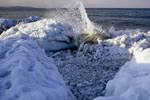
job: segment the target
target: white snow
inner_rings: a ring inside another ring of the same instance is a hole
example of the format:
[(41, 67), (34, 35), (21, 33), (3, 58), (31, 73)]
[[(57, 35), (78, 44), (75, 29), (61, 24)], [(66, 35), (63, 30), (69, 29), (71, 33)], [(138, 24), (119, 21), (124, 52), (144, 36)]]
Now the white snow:
[(44, 45), (44, 42), (51, 46), (50, 42), (55, 40), (59, 42), (59, 40), (64, 42), (64, 41), (68, 43), (70, 42), (68, 37), (66, 36), (71, 36), (71, 27), (68, 25), (51, 20), (45, 20), (34, 23), (28, 24), (23, 24), (13, 27), (7, 31), (2, 33), (0, 36), (0, 100), (54, 100), (73, 100), (74, 98), (70, 91), (66, 87), (62, 77), (61, 76), (57, 70), (57, 69), (52, 59), (47, 57), (44, 51), (40, 46)]
[(10, 29), (6, 32), (3, 33), (0, 38), (3, 39), (5, 39), (13, 36), (13, 37), (17, 36), (21, 34), (26, 34), (33, 39), (37, 41), (37, 42), (40, 46), (42, 48), (45, 50), (51, 51), (55, 51), (63, 49), (72, 48), (74, 47), (74, 39), (75, 35), (72, 30), (72, 27), (67, 24), (55, 21), (56, 20), (49, 19), (45, 19), (36, 22), (25, 24), (20, 24)]
[(149, 88), (150, 80), (150, 49), (146, 49), (140, 53), (136, 54), (131, 61), (127, 62), (116, 75), (114, 79), (108, 82), (106, 90), (106, 97), (100, 97), (93, 100), (149, 100), (150, 98), (150, 86)]
[(41, 18), (37, 16), (33, 16), (23, 19), (19, 20), (15, 19), (10, 19), (0, 18), (0, 34), (4, 31), (6, 31), (10, 28), (16, 25), (21, 23), (25, 23), (36, 22), (36, 21), (41, 20)]
[[(34, 100), (32, 99), (41, 100), (66, 100), (75, 99), (71, 93), (65, 85), (63, 80), (63, 78), (71, 90), (76, 97), (80, 100), (84, 99), (89, 100), (94, 98), (97, 96), (101, 96), (105, 94), (106, 97), (99, 97), (94, 100), (146, 100), (150, 99), (150, 94), (148, 84), (149, 86), (149, 71), (150, 49), (146, 49), (150, 47), (150, 32), (146, 32), (141, 30), (121, 30), (117, 31), (112, 27), (107, 34), (107, 35), (111, 37), (110, 39), (102, 40), (99, 37), (98, 44), (93, 45), (89, 44), (84, 44), (80, 45), (79, 49), (73, 51), (69, 50), (65, 51), (58, 51), (61, 50), (70, 48), (74, 48), (76, 40), (77, 34), (75, 34), (71, 25), (58, 21), (51, 19), (45, 19), (40, 21), (24, 24), (22, 23), (11, 28), (5, 32), (0, 35), (0, 79), (0, 100)], [(59, 70), (64, 77), (62, 78), (57, 70), (56, 65), (59, 69)], [(122, 65), (127, 61), (131, 59), (131, 56), (134, 56), (132, 60), (128, 62), (123, 66)], [(108, 81), (107, 87), (105, 92), (105, 86)], [(121, 70), (115, 75), (115, 74), (121, 67)], [(45, 51), (49, 51), (50, 53), (45, 54)], [(47, 58), (47, 55), (52, 56)], [(115, 76), (113, 80), (109, 81)]]
[(111, 35), (112, 39), (108, 39), (107, 42), (113, 45), (121, 46), (119, 47), (122, 48), (126, 48), (130, 54), (134, 55), (135, 54), (142, 51), (143, 50), (150, 47), (150, 34), (149, 34), (150, 32), (145, 32), (141, 30), (137, 29), (133, 30), (121, 30), (117, 31), (112, 27), (109, 31), (108, 33), (110, 37)]
[(131, 61), (127, 62), (126, 64), (122, 66), (120, 70), (115, 76), (115, 78), (107, 83), (105, 97), (98, 97), (95, 99), (93, 100), (149, 100), (150, 98), (150, 90), (149, 86), (150, 82), (150, 75), (149, 77), (150, 71), (150, 48), (149, 50), (150, 44), (150, 32), (143, 32), (139, 30), (124, 30), (126, 31), (120, 30), (122, 31), (115, 31), (116, 35), (113, 36), (114, 38), (107, 41), (111, 44), (121, 46), (122, 44), (125, 46), (120, 48), (125, 48), (133, 55), (134, 55)]

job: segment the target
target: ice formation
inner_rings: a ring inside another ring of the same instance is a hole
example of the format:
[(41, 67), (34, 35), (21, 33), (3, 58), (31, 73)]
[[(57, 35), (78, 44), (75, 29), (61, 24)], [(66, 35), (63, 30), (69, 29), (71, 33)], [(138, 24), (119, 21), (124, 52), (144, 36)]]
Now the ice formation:
[(109, 34), (111, 38), (103, 40), (99, 40), (99, 44), (93, 44), (95, 45), (87, 44), (82, 43), (78, 49), (73, 51), (71, 50), (63, 51), (59, 51), (55, 53), (50, 53), (49, 56), (51, 56), (54, 60), (58, 68), (58, 69), (64, 78), (65, 81), (74, 95), (76, 96), (78, 100), (90, 100), (98, 96), (104, 96), (105, 92), (107, 93), (107, 91), (105, 91), (105, 86), (109, 80), (113, 79), (115, 74), (120, 70), (121, 66), (125, 64), (128, 61), (132, 59), (132, 56), (144, 50), (145, 49), (149, 48), (149, 44), (148, 44), (150, 39), (149, 37), (150, 33), (140, 30), (122, 30), (116, 31), (113, 29), (109, 29), (111, 30), (107, 33)]
[(4, 31), (5, 31), (9, 28), (16, 25), (17, 23), (18, 22), (14, 19), (8, 19), (0, 18), (0, 34)]
[(149, 100), (150, 98), (150, 91), (149, 85), (150, 81), (149, 77), (150, 79), (149, 73), (150, 75), (150, 49), (148, 49), (150, 48), (146, 49), (141, 52), (136, 54), (131, 61), (127, 62), (116, 75), (114, 79), (108, 82), (106, 90), (106, 97), (100, 97), (93, 100)]
[[(111, 37), (106, 39), (101, 39), (100, 35), (97, 35), (98, 44), (89, 44), (82, 40), (77, 50), (65, 50), (68, 49), (74, 48), (78, 39), (78, 35), (86, 33), (91, 34), (95, 32), (95, 28), (98, 32), (102, 31), (100, 27), (98, 30), (90, 20), (89, 20), (85, 10), (82, 3), (78, 0), (71, 6), (70, 12), (63, 12), (59, 14), (52, 19), (44, 19), (42, 20), (38, 17), (30, 17), (26, 19), (19, 21), (20, 24), (16, 25), (16, 20), (0, 19), (0, 23), (2, 24), (2, 28), (0, 28), (0, 32), (4, 32), (0, 36), (0, 100), (70, 100), (74, 100), (76, 96), (77, 100), (90, 100), (94, 98), (97, 100), (146, 100), (150, 99), (149, 84), (149, 70), (150, 49), (146, 49), (150, 47), (150, 32), (139, 30), (121, 30), (117, 31), (112, 27), (105, 35)], [(104, 95), (105, 93), (105, 97), (98, 97)], [(8, 31), (7, 28), (12, 27)], [(66, 82), (68, 87), (66, 87), (65, 82)], [(62, 76), (58, 73), (60, 72)], [(128, 60), (132, 60), (128, 62)]]
[(147, 100), (150, 98), (149, 95), (149, 85), (148, 87), (149, 81), (149, 66), (150, 64), (149, 59), (150, 48), (149, 50), (150, 44), (150, 40), (149, 35), (150, 37), (150, 32), (146, 32), (139, 30), (124, 30), (116, 31), (113, 29), (110, 30), (110, 34), (112, 37), (113, 38), (106, 41), (112, 45), (117, 45), (121, 48), (125, 48), (133, 57), (132, 60), (123, 65), (120, 70), (115, 76), (113, 80), (112, 80), (107, 83), (105, 97), (99, 97), (93, 100)]
[(7, 35), (7, 37), (18, 36), (18, 34), (25, 34), (29, 35), (32, 39), (36, 40), (37, 42), (40, 46), (42, 48), (45, 50), (50, 51), (56, 51), (61, 49), (65, 49), (74, 47), (74, 37), (75, 35), (72, 30), (71, 26), (70, 26), (67, 24), (55, 21), (56, 20), (49, 19), (45, 19), (37, 22), (25, 24), (21, 24), (14, 27), (10, 29), (6, 32), (4, 32), (1, 36), (2, 39), (5, 39)]
[[(77, 34), (75, 33), (70, 25), (62, 22), (51, 19), (45, 19), (40, 21), (24, 24), (20, 24), (15, 26), (4, 32), (0, 36), (0, 64), (1, 62), (0, 71), (0, 80), (2, 81), (0, 84), (1, 90), (0, 97), (4, 99), (20, 99), (24, 100), (37, 99), (41, 100), (47, 98), (53, 98), (54, 100), (58, 100), (61, 98), (70, 99), (74, 98), (71, 93), (72, 92), (78, 100), (83, 100), (81, 99), (89, 100), (99, 96), (103, 96), (105, 92), (105, 86), (107, 83), (106, 90), (106, 95), (112, 96), (113, 99), (120, 98), (125, 99), (115, 94), (119, 97), (114, 96), (114, 94), (109, 92), (114, 88), (118, 88), (116, 82), (116, 81), (108, 81), (112, 79), (116, 72), (121, 68), (120, 73), (122, 73), (122, 68), (121, 67), (126, 61), (130, 60), (132, 55), (137, 55), (144, 50), (149, 47), (150, 37), (150, 32), (146, 32), (141, 30), (121, 30), (117, 31), (112, 27), (107, 34), (111, 38), (102, 40), (99, 37), (98, 44), (93, 45), (84, 43), (83, 42), (77, 50), (58, 51), (64, 49), (73, 48), (74, 46), (75, 39)], [(71, 92), (70, 93), (67, 87), (66, 87), (64, 82), (57, 70), (56, 67), (57, 66)], [(59, 88), (61, 90), (55, 90), (51, 89), (51, 85)], [(120, 93), (120, 90), (115, 89), (113, 93)], [(104, 100), (112, 100), (108, 98), (105, 99), (101, 97), (97, 99)], [(123, 74), (117, 80), (118, 82), (122, 80)], [(128, 87), (132, 86), (132, 81), (131, 83), (124, 86)], [(123, 92), (124, 85), (123, 83), (120, 87)], [(51, 91), (51, 95), (47, 96), (47, 91)], [(49, 51), (50, 53), (45, 54), (44, 51)], [(50, 55), (49, 59), (46, 55)], [(27, 80), (30, 84), (26, 84)], [(138, 95), (142, 95), (139, 91)], [(54, 60), (52, 62), (51, 56)], [(117, 75), (121, 74), (117, 74), (114, 80), (116, 79)], [(137, 85), (140, 87), (142, 85)], [(130, 64), (126, 64), (126, 66)], [(8, 96), (6, 95), (11, 94)]]
[[(52, 59), (47, 57), (44, 51), (45, 48), (47, 51), (47, 45), (49, 45), (48, 47), (53, 50), (57, 48), (58, 49), (61, 42), (62, 42), (63, 47), (61, 48), (64, 48), (65, 43), (69, 43), (69, 36), (72, 36), (71, 29), (68, 24), (61, 23), (51, 20), (43, 20), (34, 23), (24, 24), (18, 25), (9, 29), (8, 31), (4, 32), (0, 35), (0, 82), (1, 80), (0, 87), (0, 100), (34, 100), (32, 99), (41, 100), (70, 100), (74, 99), (73, 95), (71, 93), (67, 88), (64, 83), (63, 79), (57, 70), (57, 69)], [(55, 41), (56, 39), (56, 43), (53, 43), (54, 40)], [(49, 43), (53, 42), (51, 43), (53, 44), (47, 44)], [(47, 42), (46, 47), (45, 44)]]
[(37, 16), (33, 16), (23, 19), (18, 20), (16, 19), (10, 19), (0, 18), (0, 34), (4, 31), (5, 31), (14, 26), (21, 23), (27, 23), (34, 22), (40, 20), (41, 20), (41, 18)]

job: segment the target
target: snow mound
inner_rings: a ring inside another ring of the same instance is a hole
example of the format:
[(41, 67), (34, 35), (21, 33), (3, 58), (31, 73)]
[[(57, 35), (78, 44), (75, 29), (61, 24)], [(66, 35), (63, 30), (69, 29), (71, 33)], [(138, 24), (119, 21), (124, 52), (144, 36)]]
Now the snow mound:
[(50, 19), (45, 19), (43, 20), (31, 23), (25, 24), (21, 24), (14, 27), (10, 29), (2, 34), (0, 39), (5, 39), (9, 37), (13, 37), (17, 36), (21, 34), (26, 34), (30, 36), (28, 37), (32, 37), (32, 39), (36, 40), (40, 46), (42, 48), (47, 51), (55, 51), (63, 49), (72, 48), (74, 47), (74, 40), (75, 34), (73, 32), (72, 27), (67, 24)]
[(120, 47), (121, 48), (126, 48), (130, 54), (134, 55), (139, 52), (140, 52), (145, 49), (150, 47), (150, 30), (149, 32), (145, 31), (147, 32), (138, 29), (132, 30), (122, 30), (116, 31), (114, 27), (112, 27), (109, 31), (109, 33), (108, 31), (110, 37), (112, 37), (112, 39), (108, 39), (107, 42), (113, 45), (116, 45)]
[[(44, 20), (34, 23), (18, 25), (12, 28), (7, 31), (2, 33), (2, 35), (0, 35), (0, 68), (0, 100), (54, 100), (73, 100), (74, 98), (70, 91), (66, 87), (64, 82), (55, 65), (52, 59), (47, 57), (43, 49), (40, 48), (39, 43), (42, 47), (43, 42), (51, 43), (49, 41), (66, 39), (65, 35), (62, 36), (62, 34), (67, 34), (67, 30), (65, 30), (66, 27), (70, 27), (68, 25), (61, 23), (57, 23), (56, 21), (50, 20)], [(68, 33), (69, 34), (70, 30)], [(53, 45), (48, 45), (51, 46)]]
[(146, 49), (140, 53), (138, 53), (134, 56), (132, 60), (126, 63), (116, 75), (114, 79), (108, 82), (106, 90), (106, 97), (100, 97), (94, 100), (149, 100), (150, 98), (150, 86), (149, 88), (150, 80), (150, 49)]

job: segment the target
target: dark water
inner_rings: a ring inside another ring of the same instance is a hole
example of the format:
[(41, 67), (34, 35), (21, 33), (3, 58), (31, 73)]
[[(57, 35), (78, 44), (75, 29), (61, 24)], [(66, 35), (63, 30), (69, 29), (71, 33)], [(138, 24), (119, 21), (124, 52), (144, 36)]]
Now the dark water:
[[(99, 25), (101, 25), (105, 28), (109, 28), (109, 27), (113, 26), (118, 29), (139, 29), (150, 30), (150, 9), (128, 9), (112, 8), (114, 9), (108, 8), (93, 8), (95, 9), (89, 8), (91, 9), (86, 9), (90, 20)], [(0, 8), (0, 17), (9, 18), (21, 19), (24, 18), (31, 16), (37, 16), (46, 17), (46, 15), (53, 16), (55, 15), (56, 9), (42, 9), (24, 8), (19, 9), (13, 8)]]
[(100, 24), (101, 24), (106, 27), (110, 27), (113, 26), (119, 29), (139, 29), (150, 30), (150, 9), (88, 9), (87, 11), (90, 19), (94, 22)]

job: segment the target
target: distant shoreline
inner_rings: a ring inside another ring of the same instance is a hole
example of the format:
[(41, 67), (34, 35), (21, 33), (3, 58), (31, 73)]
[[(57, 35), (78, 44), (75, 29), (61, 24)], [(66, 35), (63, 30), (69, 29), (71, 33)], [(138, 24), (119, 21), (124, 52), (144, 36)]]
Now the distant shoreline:
[[(65, 8), (40, 8), (32, 7), (18, 6), (5, 6), (7, 7), (3, 6), (0, 6), (0, 9), (12, 9), (10, 8), (17, 9), (67, 9)], [(85, 8), (88, 9), (150, 9), (150, 8)]]

